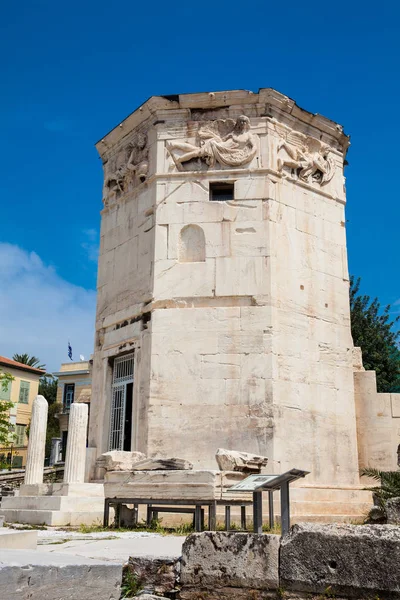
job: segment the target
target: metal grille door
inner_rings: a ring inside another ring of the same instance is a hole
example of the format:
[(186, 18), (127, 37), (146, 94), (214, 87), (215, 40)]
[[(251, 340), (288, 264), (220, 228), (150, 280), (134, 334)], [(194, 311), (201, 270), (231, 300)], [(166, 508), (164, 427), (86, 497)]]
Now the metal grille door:
[(133, 382), (134, 354), (132, 353), (115, 359), (113, 369), (112, 394), (111, 419), (110, 423), (109, 450), (122, 450), (124, 441), (124, 432), (126, 401), (126, 385)]

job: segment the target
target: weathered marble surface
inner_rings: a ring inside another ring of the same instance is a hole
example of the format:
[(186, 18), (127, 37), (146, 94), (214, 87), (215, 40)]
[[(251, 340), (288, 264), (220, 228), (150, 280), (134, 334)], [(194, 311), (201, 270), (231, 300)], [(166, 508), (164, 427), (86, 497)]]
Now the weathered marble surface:
[(279, 535), (264, 535), (241, 533), (213, 532), (205, 532), (200, 534), (191, 534), (182, 545), (181, 583), (187, 593), (187, 588), (197, 588), (198, 591), (208, 589), (214, 593), (220, 588), (278, 589), (279, 585)]
[[(196, 470), (164, 471), (134, 471), (130, 473), (114, 471), (106, 472), (104, 482), (104, 491), (105, 497), (144, 498), (164, 500), (173, 499), (199, 499), (208, 500), (225, 498), (229, 493), (227, 489), (240, 481), (246, 475), (238, 472), (226, 472), (206, 470)], [(249, 495), (244, 494), (240, 495), (235, 494), (235, 498), (249, 499)]]
[(88, 417), (88, 405), (81, 403), (73, 403), (70, 408), (68, 434), (64, 473), (64, 483), (76, 483), (83, 484), (85, 475), (86, 445)]
[(392, 498), (387, 501), (385, 507), (387, 518), (387, 523), (399, 526), (400, 524), (400, 497), (395, 497), (397, 498)]
[(133, 465), (133, 470), (138, 471), (148, 471), (171, 470), (189, 470), (193, 469), (193, 464), (183, 459), (177, 458), (163, 458), (161, 459), (147, 459), (141, 460)]
[(28, 442), (27, 461), (26, 465), (24, 483), (28, 485), (43, 483), (43, 479), (45, 452), (47, 422), (48, 406), (46, 399), (42, 396), (38, 395), (33, 402), (32, 410), (32, 414), (30, 426), (30, 433)]
[[(151, 456), (183, 456), (198, 468), (212, 468), (216, 447), (244, 448), (253, 454), (270, 457), (270, 472), (282, 472), (295, 466), (310, 471), (309, 481), (315, 483), (314, 495), (301, 507), (302, 514), (328, 515), (322, 501), (327, 486), (346, 492), (359, 486), (359, 463), (370, 458), (387, 463), (399, 444), (400, 400), (386, 398), (384, 419), (374, 409), (376, 396), (352, 376), (364, 377), (360, 357), (353, 359), (348, 292), (349, 286), (343, 165), (349, 141), (340, 125), (299, 108), (293, 100), (271, 89), (262, 89), (255, 94), (242, 90), (151, 98), (96, 145), (105, 167), (105, 206), (102, 213), (92, 399), (89, 445), (100, 455), (107, 450), (111, 405), (112, 361), (122, 353), (133, 352), (135, 363), (132, 417), (132, 448)], [(220, 182), (233, 184), (234, 199), (213, 202), (209, 185)], [(334, 510), (344, 516), (346, 503), (338, 502)], [(240, 151), (249, 143), (237, 162), (235, 136)], [(140, 176), (142, 162), (146, 162), (145, 182)], [(361, 409), (356, 416), (355, 387)], [(228, 155), (236, 160), (233, 165), (224, 159)], [(241, 115), (247, 118), (235, 129)]]
[(400, 528), (392, 525), (324, 525), (304, 523), (294, 526), (290, 532), (282, 539), (280, 555), (280, 585), (287, 590), (323, 594), (329, 586), (331, 594), (349, 597), (368, 598), (391, 592), (395, 598), (400, 597), (400, 572), (398, 566), (400, 559)]
[(0, 598), (10, 600), (76, 600), (119, 600), (122, 572), (122, 564), (113, 563), (54, 552), (50, 553), (37, 550), (8, 550), (0, 551)]
[(131, 471), (136, 463), (145, 459), (146, 457), (143, 453), (139, 452), (121, 451), (114, 450), (103, 454), (96, 459), (96, 466), (99, 468), (103, 468), (107, 471)]
[(247, 473), (259, 473), (262, 467), (266, 466), (268, 462), (268, 458), (247, 453), (219, 448), (215, 457), (218, 465), (221, 471), (239, 471)]

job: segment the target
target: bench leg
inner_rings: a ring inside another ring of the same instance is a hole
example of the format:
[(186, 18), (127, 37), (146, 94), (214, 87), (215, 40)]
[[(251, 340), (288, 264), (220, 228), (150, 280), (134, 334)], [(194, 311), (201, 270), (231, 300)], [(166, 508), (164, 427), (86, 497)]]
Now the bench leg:
[(211, 531), (215, 531), (216, 529), (216, 502), (213, 502), (213, 503), (209, 505), (209, 530)]
[(147, 527), (149, 527), (151, 526), (152, 516), (152, 507), (153, 506), (149, 505), (147, 507), (147, 516), (146, 521)]
[(203, 508), (201, 510), (201, 531), (204, 531), (205, 529), (205, 512)]
[(137, 526), (138, 522), (139, 512), (139, 506), (138, 504), (134, 504), (133, 522), (133, 525), (136, 526)]
[(115, 515), (115, 519), (114, 524), (115, 522), (115, 527), (119, 529), (121, 526), (121, 505), (122, 504), (118, 503), (114, 505)]
[(274, 526), (274, 505), (273, 492), (269, 490), (268, 494), (268, 498), (269, 504), (268, 503), (269, 513), (269, 526), (271, 530)]
[(201, 507), (200, 505), (196, 505), (195, 510), (195, 528), (196, 532), (200, 532), (201, 530)]
[(231, 507), (228, 505), (226, 505), (225, 508), (225, 527), (226, 531), (229, 531), (231, 527)]
[(104, 527), (108, 527), (109, 525), (109, 501), (106, 497), (104, 507), (103, 526)]
[(241, 528), (244, 530), (246, 530), (246, 506), (241, 506)]

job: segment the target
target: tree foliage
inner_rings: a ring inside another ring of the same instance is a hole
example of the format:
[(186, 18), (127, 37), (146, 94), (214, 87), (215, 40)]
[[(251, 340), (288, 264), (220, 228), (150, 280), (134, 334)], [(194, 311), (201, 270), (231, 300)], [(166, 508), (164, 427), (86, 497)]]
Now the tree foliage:
[(47, 401), (49, 406), (56, 403), (57, 393), (58, 379), (54, 377), (50, 376), (42, 376), (39, 381), (39, 387), (38, 394), (44, 396)]
[(45, 370), (46, 366), (42, 364), (40, 364), (40, 359), (34, 356), (31, 356), (26, 353), (22, 354), (15, 353), (12, 358), (16, 361), (31, 367), (38, 369)]
[(359, 294), (360, 278), (356, 280), (351, 276), (350, 283), (351, 328), (354, 345), (361, 347), (363, 358), (363, 364), (366, 370), (376, 370), (377, 392), (393, 392), (400, 384), (400, 354), (397, 343), (400, 332), (393, 329), (400, 317), (392, 319), (390, 313), (390, 304), (382, 309), (377, 297), (371, 301), (370, 296)]
[(376, 520), (377, 516), (385, 520), (386, 518), (386, 503), (389, 499), (400, 497), (400, 471), (381, 471), (375, 468), (366, 467), (360, 471), (360, 475), (368, 477), (377, 481), (380, 485), (372, 487), (364, 488), (373, 492), (374, 498), (374, 507), (370, 510), (369, 515), (372, 520)]
[[(10, 427), (10, 421), (9, 412), (13, 405), (13, 402), (4, 400), (0, 400), (0, 445), (4, 446), (11, 442), (12, 435), (12, 431)], [(9, 386), (14, 379), (14, 378), (11, 374), (4, 372), (0, 372), (0, 389), (5, 392), (7, 392)]]

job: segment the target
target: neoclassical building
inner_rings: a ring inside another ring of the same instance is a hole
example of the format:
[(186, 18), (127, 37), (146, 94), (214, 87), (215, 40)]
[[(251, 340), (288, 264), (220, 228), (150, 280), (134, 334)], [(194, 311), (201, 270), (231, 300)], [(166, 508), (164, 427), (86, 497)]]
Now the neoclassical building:
[(302, 502), (324, 500), (329, 490), (341, 490), (348, 495), (330, 497), (338, 512), (340, 502), (358, 498), (360, 464), (395, 469), (400, 426), (400, 395), (377, 394), (373, 372), (366, 372), (351, 339), (343, 166), (349, 141), (341, 126), (326, 118), (299, 108), (294, 101), (272, 89), (260, 89), (258, 94), (243, 90), (152, 97), (96, 144), (104, 166), (103, 201), (89, 443), (92, 459), (110, 449), (139, 450), (150, 456), (180, 456), (200, 467), (215, 468), (214, 453), (219, 446), (268, 456), (271, 472), (282, 472), (293, 466), (311, 471), (306, 481), (314, 496), (302, 495)]

